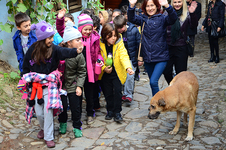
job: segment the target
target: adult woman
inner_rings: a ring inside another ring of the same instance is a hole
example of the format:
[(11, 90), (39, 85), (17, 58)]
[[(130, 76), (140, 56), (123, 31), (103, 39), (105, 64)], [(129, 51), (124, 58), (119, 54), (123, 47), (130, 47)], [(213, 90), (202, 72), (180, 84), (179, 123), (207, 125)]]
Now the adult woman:
[[(219, 32), (224, 26), (224, 21), (225, 15), (224, 17), (225, 11), (225, 7), (224, 3), (220, 0), (212, 0), (208, 5), (208, 10), (207, 15), (203, 22), (201, 30), (204, 31), (204, 28), (206, 28), (206, 32), (208, 32), (208, 35), (210, 47), (211, 56), (208, 62), (212, 62), (215, 61), (215, 63), (219, 63), (219, 52), (218, 37), (215, 37), (211, 36), (211, 25), (212, 21), (216, 21), (218, 25), (217, 32)], [(215, 54), (217, 55), (214, 55), (214, 51), (215, 49)]]
[[(142, 56), (143, 56), (144, 63), (146, 69), (150, 80), (150, 85), (152, 90), (152, 94), (153, 96), (159, 91), (158, 82), (159, 79), (169, 59), (169, 53), (166, 40), (166, 27), (169, 25), (173, 25), (177, 18), (176, 12), (173, 9), (171, 5), (168, 4), (167, 0), (144, 0), (142, 7), (144, 14), (140, 16), (136, 15), (135, 14), (135, 5), (137, 1), (138, 0), (129, 0), (130, 4), (130, 6), (128, 10), (128, 18), (129, 22), (133, 23), (139, 26), (143, 26), (144, 23), (142, 39), (141, 57)], [(161, 6), (164, 6), (169, 15), (164, 15), (160, 13), (161, 10)], [(143, 62), (138, 62), (138, 66), (143, 64)]]
[(172, 75), (173, 67), (174, 65), (175, 67), (176, 74), (187, 70), (187, 62), (188, 58), (187, 43), (186, 44), (187, 36), (187, 32), (189, 25), (188, 27), (189, 24), (191, 28), (196, 28), (198, 23), (196, 15), (194, 12), (197, 6), (197, 2), (193, 1), (190, 6), (187, 6), (186, 0), (172, 0), (171, 3), (173, 7), (177, 14), (178, 18), (176, 22), (171, 26), (170, 25), (167, 29), (167, 43), (169, 47), (169, 54), (170, 58), (164, 71), (164, 76), (168, 84), (170, 83), (173, 78), (173, 73)]

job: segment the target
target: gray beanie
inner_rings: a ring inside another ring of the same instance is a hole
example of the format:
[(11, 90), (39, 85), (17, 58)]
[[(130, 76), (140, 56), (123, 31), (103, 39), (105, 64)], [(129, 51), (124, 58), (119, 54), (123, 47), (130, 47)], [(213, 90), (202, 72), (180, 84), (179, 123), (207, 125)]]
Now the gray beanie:
[(67, 21), (65, 31), (64, 29), (63, 42), (66, 43), (68, 41), (82, 37), (82, 35), (78, 30), (73, 27), (73, 22), (69, 21)]

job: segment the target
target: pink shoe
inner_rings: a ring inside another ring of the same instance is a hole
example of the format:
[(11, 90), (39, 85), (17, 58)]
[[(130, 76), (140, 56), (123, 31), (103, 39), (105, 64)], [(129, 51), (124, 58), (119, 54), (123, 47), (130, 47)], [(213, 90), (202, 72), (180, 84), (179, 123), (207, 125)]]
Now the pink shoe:
[(55, 147), (55, 144), (53, 140), (49, 141), (45, 141), (45, 143), (46, 143), (48, 148), (52, 148)]
[(127, 96), (125, 101), (131, 103), (132, 101), (133, 100), (129, 97), (128, 98)]
[(126, 100), (126, 96), (122, 96), (122, 101), (125, 101)]
[(38, 132), (37, 138), (42, 139), (44, 138), (44, 132), (45, 131), (41, 130)]

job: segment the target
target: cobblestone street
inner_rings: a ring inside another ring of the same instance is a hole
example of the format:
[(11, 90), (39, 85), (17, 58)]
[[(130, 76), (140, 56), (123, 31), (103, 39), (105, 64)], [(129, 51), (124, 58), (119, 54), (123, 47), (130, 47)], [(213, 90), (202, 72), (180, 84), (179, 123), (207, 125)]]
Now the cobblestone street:
[[(60, 150), (119, 150), (136, 150), (140, 149), (149, 150), (156, 149), (175, 150), (191, 150), (198, 149), (213, 150), (226, 149), (226, 42), (226, 38), (219, 39), (220, 51), (220, 63), (207, 63), (210, 56), (209, 44), (206, 33), (200, 33), (196, 38), (196, 44), (194, 57), (189, 57), (188, 66), (188, 70), (194, 73), (197, 77), (200, 85), (197, 106), (196, 116), (194, 130), (194, 139), (189, 142), (184, 141), (187, 135), (187, 127), (182, 126), (182, 119), (180, 129), (178, 135), (169, 135), (168, 133), (174, 128), (176, 121), (176, 112), (172, 112), (161, 114), (157, 120), (151, 120), (147, 117), (150, 100), (152, 96), (148, 78), (147, 75), (140, 74), (140, 81), (136, 82), (134, 99), (130, 106), (123, 104), (122, 113), (124, 121), (120, 125), (111, 120), (105, 120), (106, 111), (105, 106), (105, 101), (103, 96), (101, 96), (101, 109), (96, 112), (96, 119), (94, 124), (90, 125), (86, 125), (85, 100), (83, 103), (82, 124), (83, 137), (79, 138), (74, 137), (73, 129), (71, 120), (68, 121), (67, 133), (63, 135), (59, 134), (59, 124), (56, 116), (55, 121), (55, 137), (56, 147), (51, 149)], [(30, 125), (26, 121), (24, 115), (25, 107), (15, 110), (11, 106), (5, 109), (0, 107), (0, 149), (13, 150), (44, 150), (48, 149), (44, 141), (37, 138), (37, 134), (39, 130), (38, 122), (37, 118), (33, 118)], [(166, 88), (167, 84), (162, 76), (159, 82), (160, 90)], [(20, 116), (15, 119), (12, 120), (12, 116)]]

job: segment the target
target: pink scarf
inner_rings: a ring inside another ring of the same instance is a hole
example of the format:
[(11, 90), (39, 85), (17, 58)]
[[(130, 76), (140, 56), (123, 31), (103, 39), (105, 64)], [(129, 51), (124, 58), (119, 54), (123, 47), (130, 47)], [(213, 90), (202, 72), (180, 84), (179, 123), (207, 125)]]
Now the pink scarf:
[(91, 44), (91, 40), (90, 42), (91, 37), (83, 37), (86, 38), (86, 41), (84, 41), (82, 40), (84, 46), (86, 46), (86, 64), (87, 68), (88, 80), (89, 82), (93, 83), (95, 82), (94, 77), (93, 64), (92, 66), (91, 54), (90, 50)]

